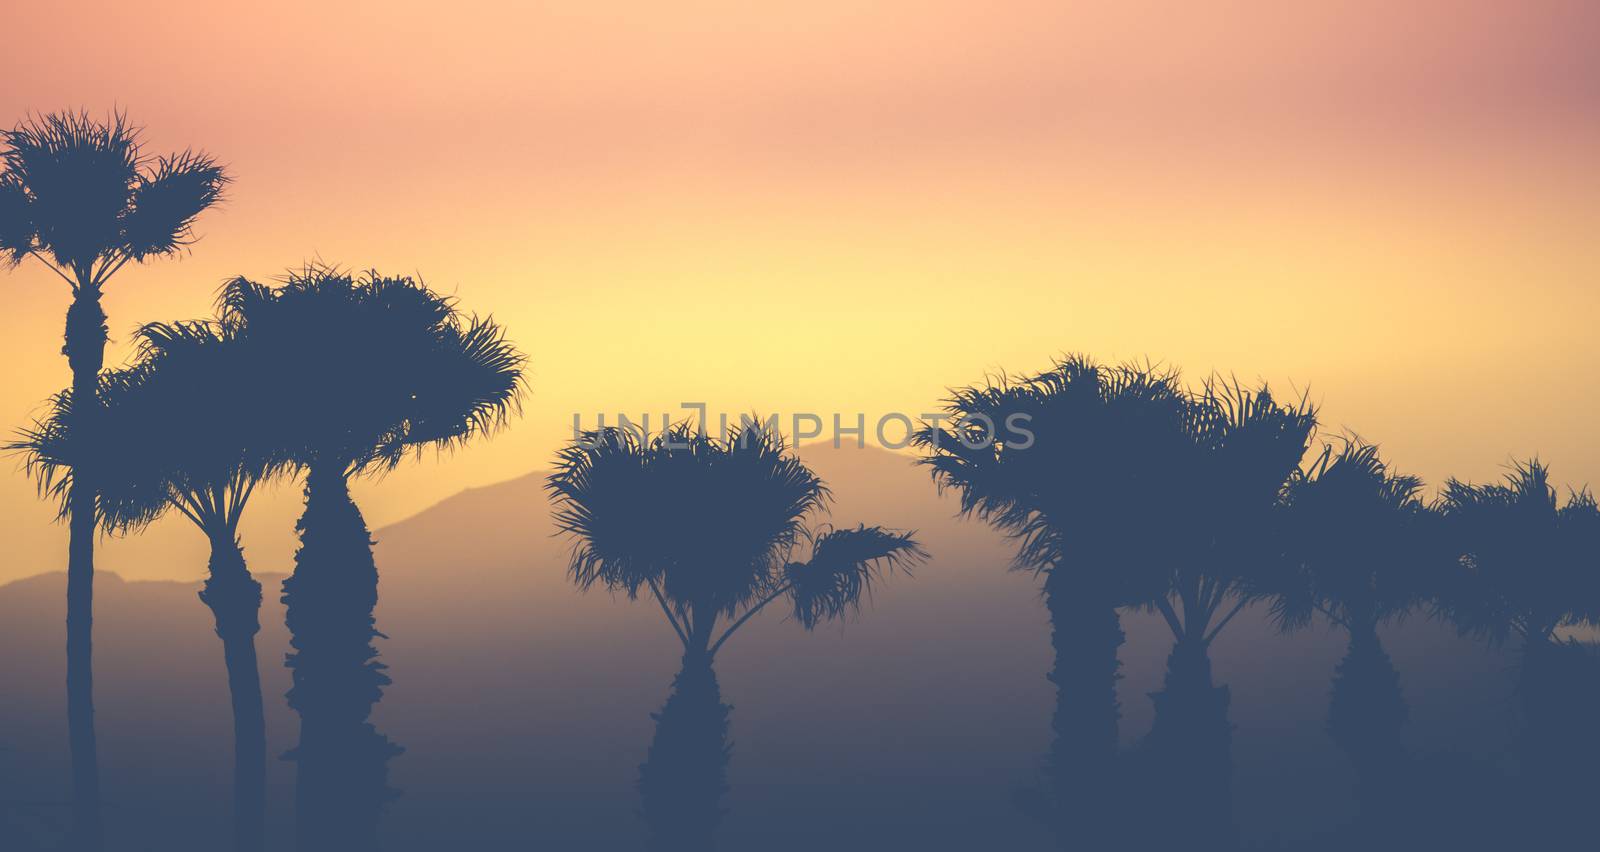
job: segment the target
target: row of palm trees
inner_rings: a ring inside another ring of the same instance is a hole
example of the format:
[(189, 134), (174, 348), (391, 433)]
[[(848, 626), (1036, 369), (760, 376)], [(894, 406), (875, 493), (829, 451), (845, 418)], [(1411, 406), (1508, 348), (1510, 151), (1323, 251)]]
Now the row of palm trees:
[(387, 681), (372, 645), (378, 577), (367, 527), (350, 495), (351, 478), (394, 467), (416, 448), (455, 444), (497, 428), (518, 403), (522, 358), (492, 321), (461, 316), (451, 303), (413, 279), (309, 268), (272, 287), (239, 278), (223, 286), (215, 319), (143, 326), (137, 331), (138, 353), (131, 365), (101, 374), (89, 420), (74, 389), (56, 395), (47, 414), (11, 444), (66, 515), (80, 468), (95, 470), (99, 524), (112, 533), (137, 530), (171, 512), (189, 519), (210, 542), (208, 573), (200, 598), (211, 609), (224, 650), (235, 721), (235, 820), (238, 848), (262, 849), (265, 748), (263, 708), (254, 641), (258, 629), (262, 589), (246, 566), (237, 527), (251, 495), (264, 480), (303, 474), (306, 494), (294, 571), (283, 585), (294, 684), (287, 697), (301, 719), (301, 739), (296, 751), (299, 848), (376, 849), (375, 812), (387, 795), (381, 784), (364, 783), (396, 750), (364, 721)]
[[(959, 493), (962, 511), (987, 521), (1018, 540), (1016, 567), (1041, 574), (1057, 657), (1051, 677), (1058, 690), (1054, 743), (1045, 766), (1053, 795), (1045, 810), (1065, 845), (1139, 849), (1158, 840), (1233, 849), (1228, 689), (1213, 683), (1208, 647), (1242, 608), (1261, 601), (1285, 630), (1304, 627), (1319, 615), (1349, 634), (1349, 650), (1335, 675), (1328, 732), (1355, 765), (1368, 845), (1396, 819), (1400, 731), (1406, 716), (1397, 673), (1378, 640), (1378, 626), (1417, 611), (1446, 619), (1470, 635), (1520, 642), (1524, 790), (1545, 803), (1574, 796), (1575, 761), (1600, 757), (1593, 726), (1578, 709), (1600, 686), (1592, 649), (1560, 631), (1600, 623), (1600, 508), (1585, 489), (1561, 499), (1538, 460), (1518, 464), (1503, 483), (1478, 485), (1450, 479), (1434, 502), (1423, 501), (1421, 480), (1393, 472), (1374, 447), (1352, 437), (1311, 453), (1317, 413), (1303, 401), (1281, 404), (1269, 393), (1217, 378), (1187, 391), (1175, 373), (1137, 365), (1109, 366), (1070, 356), (1036, 377), (995, 379), (956, 392), (948, 402), (949, 428), (927, 428), (916, 436), (938, 483)], [(1174, 641), (1152, 728), (1132, 759), (1117, 749), (1119, 608), (1155, 609), (1172, 630)], [(987, 426), (1019, 413), (1031, 416), (1032, 445), (1023, 450), (987, 440)], [(1126, 808), (1154, 792), (1168, 817), (1152, 827)], [(1529, 823), (1557, 833), (1576, 810), (1551, 808)], [(1141, 789), (1128, 794), (1134, 771)]]
[[(69, 351), (84, 349), (81, 314), (100, 316), (96, 356), (48, 406), (46, 413), (10, 444), (72, 529), (69, 601), (69, 698), (74, 771), (74, 849), (95, 850), (103, 846), (93, 728), (89, 641), (95, 529), (129, 534), (172, 512), (189, 519), (210, 541), (208, 573), (200, 598), (211, 609), (224, 650), (235, 728), (234, 845), (243, 851), (264, 849), (265, 735), (256, 645), (262, 589), (246, 565), (238, 524), (256, 487), (274, 479), (302, 477), (306, 494), (294, 570), (283, 586), (293, 685), (287, 698), (302, 720), (297, 761), (295, 845), (302, 850), (376, 850), (377, 813), (395, 793), (386, 785), (387, 760), (401, 751), (366, 720), (388, 681), (373, 645), (377, 579), (369, 531), (348, 490), (351, 478), (391, 468), (422, 446), (454, 446), (502, 426), (520, 402), (523, 358), (493, 321), (460, 314), (452, 303), (413, 279), (311, 266), (269, 286), (238, 277), (222, 287), (212, 319), (143, 325), (135, 333), (136, 355), (123, 369), (101, 370), (106, 336), (98, 289), (123, 263), (177, 252), (190, 243), (193, 218), (218, 200), (228, 177), (208, 158), (191, 152), (152, 161), (142, 156), (137, 133), (117, 114), (108, 124), (72, 113), (25, 123), (8, 136), (8, 170), (0, 181), (0, 242), (13, 264), (32, 258), (65, 275), (87, 269), (68, 323)], [(880, 577), (923, 558), (910, 535), (864, 526), (846, 530), (812, 526), (830, 499), (827, 487), (769, 432), (754, 427), (723, 440), (681, 429), (652, 440), (615, 430), (590, 435), (563, 454), (550, 486), (562, 528), (583, 538), (572, 567), (578, 584), (649, 593), (684, 646), (684, 663), (641, 776), (652, 833), (661, 848), (696, 848), (714, 827), (726, 753), (726, 714), (711, 665), (722, 645), (769, 604), (782, 600), (806, 629), (854, 610)], [(168, 237), (152, 249), (126, 246), (133, 224), (104, 228), (93, 262), (81, 261), (97, 201), (115, 198), (117, 222), (136, 223), (152, 216), (153, 198), (169, 206)], [(110, 157), (128, 166), (121, 172), (94, 169)], [(803, 546), (807, 560), (789, 561)]]
[[(1579, 811), (1551, 804), (1573, 795), (1561, 754), (1600, 756), (1588, 722), (1567, 709), (1600, 674), (1589, 649), (1557, 631), (1600, 621), (1600, 512), (1586, 490), (1560, 500), (1542, 463), (1522, 463), (1502, 483), (1479, 485), (1451, 480), (1430, 506), (1419, 479), (1394, 472), (1373, 446), (1351, 437), (1313, 450), (1316, 410), (1221, 378), (1187, 390), (1177, 374), (1144, 366), (1107, 366), (1073, 356), (1040, 375), (958, 390), (949, 401), (947, 427), (922, 429), (915, 437), (939, 484), (956, 489), (962, 510), (1007, 531), (1018, 543), (1016, 567), (1041, 574), (1056, 655), (1050, 678), (1057, 686), (1053, 742), (1044, 766), (1050, 789), (1045, 803), (1024, 802), (1055, 826), (1064, 847), (1147, 848), (1158, 842), (1227, 850), (1238, 845), (1232, 816), (1230, 691), (1212, 680), (1210, 646), (1244, 608), (1261, 602), (1284, 631), (1303, 628), (1320, 618), (1348, 634), (1349, 649), (1334, 673), (1327, 731), (1356, 770), (1360, 844), (1395, 849), (1405, 805), (1402, 732), (1407, 713), (1398, 674), (1378, 638), (1381, 625), (1420, 611), (1484, 638), (1521, 640), (1524, 790), (1539, 790), (1544, 813), (1526, 824), (1557, 838)], [(761, 608), (786, 596), (803, 627), (848, 610), (883, 572), (924, 556), (910, 536), (870, 527), (804, 536), (804, 517), (820, 508), (824, 487), (773, 436), (751, 426), (712, 438), (683, 427), (650, 440), (617, 428), (586, 434), (564, 451), (550, 480), (558, 527), (574, 538), (571, 577), (583, 589), (597, 584), (655, 601), (685, 647), (683, 662), (638, 781), (654, 849), (712, 849), (727, 779), (729, 713), (709, 663), (728, 635)], [(1120, 612), (1131, 607), (1158, 612), (1174, 636), (1151, 730), (1131, 756), (1118, 747)], [(1020, 449), (995, 440), (990, 424), (1026, 414), (1032, 438)], [(1136, 820), (1128, 809), (1153, 796), (1162, 804), (1162, 821)], [(821, 607), (806, 594), (806, 571), (829, 596)], [(798, 545), (813, 541), (811, 562), (788, 561)], [(833, 560), (840, 535), (855, 545)], [(712, 640), (717, 617), (733, 626)]]
[[(1551, 709), (1581, 654), (1559, 631), (1600, 620), (1600, 510), (1586, 491), (1560, 501), (1543, 465), (1528, 461), (1501, 484), (1449, 483), (1430, 505), (1418, 480), (1393, 473), (1374, 448), (1353, 439), (1312, 452), (1318, 418), (1312, 406), (1219, 378), (1189, 389), (1176, 374), (1146, 365), (1107, 366), (1074, 356), (1031, 378), (996, 378), (952, 394), (946, 426), (928, 426), (914, 437), (938, 483), (959, 493), (961, 508), (1016, 538), (1016, 567), (1040, 574), (1051, 623), (1057, 697), (1044, 812), (1064, 841), (1111, 849), (1128, 841), (1127, 780), (1136, 765), (1173, 816), (1165, 831), (1232, 846), (1229, 691), (1213, 680), (1209, 647), (1245, 606), (1267, 601), (1285, 630), (1322, 617), (1349, 633), (1350, 648), (1336, 675), (1328, 730), (1359, 771), (1363, 809), (1374, 821), (1395, 795), (1393, 761), (1406, 709), (1377, 627), (1408, 612), (1427, 611), (1492, 640), (1520, 640), (1529, 775), (1560, 778), (1581, 720)], [(468, 315), (415, 279), (311, 266), (269, 286), (238, 278), (223, 286), (211, 319), (143, 325), (131, 363), (104, 371), (101, 289), (122, 266), (183, 250), (197, 215), (217, 201), (229, 178), (208, 156), (189, 153), (150, 159), (125, 121), (68, 114), (28, 121), (6, 135), (0, 189), (0, 249), (13, 264), (35, 259), (73, 285), (65, 342), (74, 381), (12, 445), (69, 522), (68, 675), (76, 848), (101, 846), (90, 665), (93, 542), (97, 529), (127, 533), (173, 511), (193, 521), (212, 545), (203, 599), (222, 639), (235, 720), (236, 847), (262, 849), (265, 748), (255, 643), (262, 589), (245, 564), (238, 520), (259, 483), (299, 477), (306, 491), (294, 571), (282, 589), (292, 639), (290, 705), (299, 713), (296, 838), (300, 849), (376, 849), (377, 812), (390, 797), (386, 761), (400, 750), (367, 721), (388, 680), (373, 646), (377, 577), (368, 529), (349, 492), (352, 479), (393, 467), (422, 447), (454, 446), (502, 426), (521, 398), (523, 357), (492, 321)], [(573, 581), (651, 598), (683, 646), (683, 661), (639, 779), (653, 844), (660, 849), (709, 849), (726, 787), (728, 713), (712, 667), (718, 650), (750, 620), (776, 602), (807, 628), (854, 611), (877, 582), (925, 557), (911, 534), (867, 526), (835, 530), (823, 523), (829, 491), (776, 435), (749, 425), (717, 436), (680, 428), (652, 437), (614, 428), (584, 435), (561, 453), (549, 482), (558, 528), (573, 537)], [(1135, 606), (1158, 612), (1174, 639), (1152, 729), (1132, 760), (1118, 749), (1121, 612)], [(1009, 445), (986, 425), (1028, 417), (1031, 445)]]
[(224, 652), (235, 727), (235, 846), (256, 851), (264, 847), (264, 716), (255, 645), (262, 589), (245, 564), (238, 523), (256, 487), (272, 479), (303, 477), (306, 500), (294, 570), (282, 589), (292, 643), (290, 704), (302, 718), (296, 750), (299, 849), (376, 849), (376, 810), (390, 794), (383, 782), (385, 761), (399, 750), (365, 721), (387, 682), (372, 644), (378, 584), (369, 532), (348, 488), (352, 479), (390, 468), (424, 447), (453, 447), (501, 427), (520, 404), (523, 357), (492, 320), (462, 314), (452, 301), (412, 278), (310, 266), (269, 286), (238, 277), (223, 286), (212, 319), (143, 325), (135, 332), (136, 354), (126, 367), (103, 370), (107, 323), (98, 303), (105, 285), (125, 264), (177, 253), (192, 242), (194, 218), (218, 201), (229, 177), (209, 156), (188, 152), (154, 159), (143, 153), (138, 133), (119, 113), (102, 122), (70, 112), (27, 121), (5, 134), (0, 190), (0, 252), (14, 265), (34, 258), (73, 286), (63, 349), (73, 369), (73, 385), (52, 398), (45, 414), (10, 445), (71, 527), (68, 606), (68, 698), (74, 786), (73, 848), (95, 850), (103, 846), (90, 665), (95, 530), (133, 532), (172, 512), (189, 519), (210, 541), (208, 573), (200, 598), (211, 609)]

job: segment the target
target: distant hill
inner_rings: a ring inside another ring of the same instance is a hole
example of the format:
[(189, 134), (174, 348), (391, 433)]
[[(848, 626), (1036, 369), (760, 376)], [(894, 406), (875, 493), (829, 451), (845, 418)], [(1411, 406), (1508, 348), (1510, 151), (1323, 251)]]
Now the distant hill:
[[(719, 657), (718, 670), (733, 713), (734, 750), (723, 835), (726, 849), (1045, 848), (1045, 834), (1013, 806), (1013, 792), (1031, 783), (1049, 736), (1048, 625), (1034, 577), (1009, 571), (1010, 543), (979, 523), (954, 519), (955, 500), (938, 496), (926, 472), (896, 453), (822, 447), (803, 452), (836, 494), (835, 524), (866, 522), (916, 530), (934, 559), (885, 586), (861, 619), (808, 634), (776, 613), (764, 614)], [(404, 791), (383, 827), (390, 849), (474, 849), (473, 837), (525, 830), (536, 848), (637, 849), (642, 841), (633, 782), (678, 660), (675, 640), (653, 607), (600, 592), (578, 594), (564, 576), (568, 543), (554, 536), (541, 473), (456, 495), (414, 517), (375, 532), (381, 577), (380, 649), (394, 679), (374, 721), (408, 751), (393, 762), (393, 782)], [(96, 640), (97, 706), (109, 819), (120, 850), (201, 850), (225, 835), (231, 740), (221, 650), (194, 583), (125, 582), (105, 572), (97, 580)], [(1248, 835), (1346, 819), (1350, 772), (1322, 730), (1332, 669), (1343, 652), (1342, 637), (1319, 627), (1285, 638), (1248, 610), (1222, 635), (1213, 652), (1217, 679), (1232, 686), (1238, 809)], [(0, 586), (0, 825), (12, 833), (8, 850), (44, 844), (65, 816), (64, 577), (58, 572)], [(1472, 748), (1491, 755), (1507, 741), (1509, 696), (1507, 659), (1418, 618), (1385, 634), (1411, 703), (1412, 737), (1422, 748)], [(1158, 617), (1129, 613), (1120, 692), (1127, 743), (1147, 731), (1170, 639)], [(263, 576), (268, 592), (259, 641), (273, 754), (293, 744), (296, 724), (280, 699), (288, 684), (278, 576)], [(276, 849), (288, 838), (290, 766), (274, 761), (270, 780)], [(833, 815), (826, 831), (793, 808), (824, 801)]]

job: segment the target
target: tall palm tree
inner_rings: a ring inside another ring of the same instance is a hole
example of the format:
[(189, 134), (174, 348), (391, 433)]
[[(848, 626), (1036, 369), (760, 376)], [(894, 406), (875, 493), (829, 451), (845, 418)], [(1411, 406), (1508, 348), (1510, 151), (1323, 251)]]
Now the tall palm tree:
[(1502, 483), (1476, 485), (1451, 478), (1446, 484), (1440, 503), (1453, 542), (1461, 553), (1460, 566), (1441, 603), (1441, 608), (1462, 630), (1497, 643), (1514, 641), (1520, 644), (1517, 691), (1522, 712), (1522, 767), (1530, 824), (1552, 841), (1565, 839), (1598, 790), (1592, 767), (1600, 757), (1600, 730), (1593, 724), (1592, 709), (1600, 697), (1600, 657), (1591, 645), (1561, 634), (1562, 629), (1600, 625), (1600, 507), (1587, 489), (1571, 491), (1563, 503), (1550, 481), (1548, 468), (1536, 459), (1515, 465)]
[(1274, 615), (1283, 629), (1307, 627), (1318, 614), (1348, 634), (1348, 651), (1334, 672), (1327, 722), (1328, 733), (1352, 763), (1357, 775), (1356, 793), (1366, 845), (1393, 843), (1400, 826), (1403, 754), (1401, 735), (1408, 716), (1399, 675), (1379, 639), (1378, 628), (1425, 604), (1436, 590), (1444, 562), (1435, 516), (1421, 501), (1422, 480), (1395, 472), (1380, 457), (1376, 446), (1351, 438), (1337, 448), (1328, 444), (1312, 462), (1296, 471), (1285, 492), (1279, 517), (1287, 571), (1273, 578)]
[(288, 463), (305, 472), (306, 507), (297, 527), (302, 541), (283, 591), (293, 650), (286, 662), (294, 675), (288, 701), (301, 717), (300, 743), (291, 755), (297, 762), (297, 846), (302, 850), (375, 850), (377, 817), (394, 792), (387, 785), (387, 760), (401, 751), (366, 720), (389, 680), (373, 646), (378, 577), (367, 526), (348, 489), (352, 478), (389, 469), (423, 447), (457, 447), (504, 424), (520, 402), (524, 358), (491, 319), (463, 316), (451, 301), (411, 278), (370, 273), (357, 277), (324, 266), (289, 274), (276, 288), (238, 278), (225, 285), (219, 297), (219, 322), (238, 338), (262, 395), (276, 404), (259, 425), (282, 444)]
[[(1066, 846), (1076, 841), (1104, 849), (1121, 827), (1117, 815), (1118, 648), (1124, 642), (1117, 608), (1157, 598), (1165, 587), (1163, 569), (1179, 556), (1177, 538), (1158, 533), (1185, 509), (1184, 473), (1193, 458), (1196, 406), (1173, 373), (1146, 366), (1105, 367), (1078, 355), (1060, 360), (1051, 371), (1027, 378), (994, 377), (985, 384), (955, 391), (945, 406), (950, 426), (929, 425), (915, 436), (940, 487), (959, 491), (961, 512), (981, 518), (1018, 540), (1014, 567), (1042, 575), (1045, 604), (1051, 618), (1054, 667), (1049, 676), (1057, 691), (1053, 741), (1045, 769), (1054, 787), (1054, 822)], [(1025, 424), (1032, 437), (1019, 440), (995, 435), (997, 424)]]
[[(562, 451), (547, 486), (554, 499), (557, 528), (575, 539), (570, 573), (581, 589), (601, 585), (636, 598), (644, 591), (655, 601), (683, 647), (682, 667), (661, 712), (647, 761), (641, 766), (639, 784), (653, 849), (710, 850), (721, 814), (718, 803), (726, 788), (728, 706), (722, 703), (712, 662), (726, 642), (766, 606), (780, 600), (805, 629), (852, 611), (884, 575), (924, 557), (912, 536), (872, 527), (809, 529), (808, 519), (825, 509), (829, 493), (820, 479), (774, 435), (759, 426), (747, 426), (717, 438), (681, 426), (652, 438), (613, 428), (587, 434)], [(809, 559), (790, 560), (802, 543), (809, 543)]]
[(110, 532), (140, 528), (171, 510), (188, 518), (210, 542), (208, 577), (199, 598), (211, 609), (223, 647), (234, 719), (235, 749), (234, 806), (235, 847), (242, 850), (264, 849), (265, 725), (254, 638), (259, 629), (260, 585), (246, 567), (237, 527), (252, 491), (282, 463), (270, 436), (255, 430), (268, 401), (256, 395), (228, 330), (208, 323), (150, 324), (139, 331), (141, 357), (130, 368), (102, 373), (99, 394), (103, 432), (100, 438), (80, 440), (74, 429), (72, 390), (56, 395), (48, 417), (35, 423), (12, 448), (22, 450), (41, 487), (61, 500), (64, 514), (71, 475), (86, 458), (97, 473), (101, 520)]
[(1160, 613), (1175, 637), (1161, 690), (1151, 694), (1156, 717), (1143, 746), (1154, 763), (1152, 778), (1168, 818), (1160, 822), (1174, 842), (1225, 848), (1237, 842), (1233, 819), (1230, 702), (1228, 686), (1214, 684), (1209, 650), (1213, 641), (1247, 604), (1258, 598), (1257, 586), (1274, 565), (1267, 528), (1281, 492), (1305, 453), (1316, 426), (1316, 410), (1302, 399), (1291, 405), (1278, 404), (1266, 386), (1254, 392), (1235, 381), (1213, 377), (1193, 398), (1192, 455), (1172, 486), (1186, 492), (1181, 515), (1161, 520), (1160, 525), (1185, 544), (1166, 573), (1164, 587), (1148, 604)]
[[(31, 257), (67, 283), (74, 297), (66, 318), (63, 350), (73, 374), (72, 386), (80, 401), (94, 400), (109, 331), (100, 301), (104, 286), (125, 264), (176, 254), (194, 241), (193, 224), (200, 213), (217, 202), (228, 179), (223, 169), (206, 155), (190, 151), (155, 157), (144, 152), (136, 129), (118, 112), (102, 123), (83, 113), (65, 112), (28, 119), (0, 136), (0, 262), (16, 266)], [(97, 849), (103, 844), (92, 696), (92, 598), (95, 519), (93, 470), (78, 470), (68, 491), (70, 541), (68, 571), (68, 709), (74, 791), (74, 843), (81, 849)], [(79, 403), (74, 415), (92, 420), (95, 407)]]

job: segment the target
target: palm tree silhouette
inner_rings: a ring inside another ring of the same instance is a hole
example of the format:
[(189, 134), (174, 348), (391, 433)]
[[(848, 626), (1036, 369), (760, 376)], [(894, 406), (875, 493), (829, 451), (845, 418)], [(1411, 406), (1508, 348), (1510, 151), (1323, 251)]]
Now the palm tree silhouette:
[[(724, 644), (759, 612), (779, 599), (806, 630), (855, 610), (886, 573), (909, 566), (925, 556), (910, 535), (869, 527), (810, 530), (807, 519), (824, 510), (830, 495), (821, 480), (774, 435), (757, 425), (746, 425), (720, 439), (679, 426), (651, 439), (628, 430), (610, 429), (587, 433), (562, 452), (547, 486), (554, 499), (556, 527), (574, 539), (570, 574), (581, 589), (599, 584), (637, 598), (644, 591), (655, 601), (683, 647), (682, 667), (657, 721), (656, 733), (639, 777), (643, 813), (654, 850), (712, 850), (726, 781), (728, 714), (711, 664)], [(803, 542), (810, 542), (808, 560), (789, 559)]]
[(1150, 776), (1168, 816), (1160, 825), (1174, 842), (1226, 849), (1238, 843), (1233, 820), (1230, 703), (1229, 687), (1214, 684), (1209, 651), (1212, 642), (1246, 605), (1259, 597), (1259, 586), (1274, 564), (1268, 529), (1279, 495), (1304, 454), (1316, 425), (1316, 411), (1302, 399), (1294, 405), (1280, 405), (1266, 387), (1254, 393), (1235, 381), (1212, 377), (1195, 397), (1190, 427), (1194, 452), (1172, 486), (1187, 490), (1181, 515), (1153, 520), (1187, 545), (1166, 574), (1165, 587), (1148, 605), (1159, 612), (1175, 637), (1161, 690), (1151, 694), (1156, 717), (1143, 746), (1154, 765)]
[[(191, 151), (155, 158), (143, 152), (138, 131), (118, 112), (102, 123), (83, 113), (66, 112), (26, 120), (0, 136), (0, 261), (15, 266), (32, 257), (68, 284), (74, 297), (66, 318), (63, 350), (73, 374), (72, 386), (80, 403), (73, 412), (87, 421), (78, 429), (85, 434), (94, 428), (94, 400), (109, 330), (99, 301), (106, 283), (127, 264), (177, 254), (196, 239), (191, 227), (199, 214), (218, 201), (229, 177), (209, 156)], [(93, 551), (96, 522), (94, 471), (77, 470), (67, 493), (70, 537), (68, 571), (68, 714), (72, 754), (74, 845), (84, 850), (103, 846), (92, 694)]]
[[(956, 390), (946, 404), (949, 426), (929, 425), (914, 437), (941, 488), (956, 488), (963, 514), (975, 515), (1014, 537), (1019, 545), (1014, 567), (1044, 575), (1044, 599), (1051, 618), (1055, 664), (1049, 676), (1057, 691), (1053, 740), (1045, 768), (1053, 789), (1053, 822), (1064, 845), (1112, 846), (1121, 827), (1118, 815), (1118, 649), (1124, 640), (1117, 608), (1161, 597), (1166, 587), (1163, 569), (1181, 555), (1174, 537), (1150, 534), (1185, 509), (1184, 473), (1194, 460), (1195, 402), (1179, 385), (1176, 374), (1145, 366), (1106, 367), (1073, 355), (1043, 374), (1023, 379), (992, 377), (985, 385)], [(1032, 437), (1018, 439), (1014, 430), (997, 434), (997, 424), (1025, 424)]]
[(1378, 628), (1427, 603), (1437, 587), (1443, 562), (1435, 515), (1421, 501), (1422, 480), (1393, 472), (1375, 447), (1352, 437), (1337, 448), (1328, 444), (1311, 463), (1296, 471), (1283, 497), (1280, 520), (1287, 571), (1275, 578), (1274, 615), (1283, 629), (1304, 628), (1319, 614), (1348, 633), (1348, 651), (1334, 672), (1326, 731), (1354, 766), (1357, 778), (1356, 796), (1361, 815), (1359, 843), (1369, 848), (1394, 844), (1402, 831), (1405, 756), (1401, 734), (1408, 717), (1398, 672), (1379, 640)]
[(97, 473), (100, 520), (108, 531), (125, 532), (141, 528), (172, 509), (190, 520), (206, 535), (211, 545), (208, 576), (200, 598), (212, 611), (223, 646), (234, 719), (235, 749), (234, 803), (235, 847), (242, 850), (264, 849), (265, 725), (254, 638), (259, 629), (261, 587), (246, 567), (238, 535), (238, 524), (253, 489), (282, 463), (271, 436), (255, 430), (267, 401), (254, 394), (229, 329), (211, 323), (150, 324), (139, 331), (141, 357), (128, 369), (103, 372), (99, 385), (101, 436), (79, 436), (73, 414), (74, 393), (69, 389), (54, 397), (48, 418), (38, 421), (10, 448), (25, 451), (27, 467), (66, 512), (73, 474), (85, 459)]
[(1600, 757), (1600, 732), (1593, 723), (1592, 709), (1600, 698), (1600, 656), (1593, 645), (1559, 633), (1564, 628), (1600, 625), (1600, 566), (1594, 556), (1600, 549), (1600, 507), (1587, 489), (1572, 491), (1562, 503), (1545, 467), (1536, 459), (1515, 465), (1502, 483), (1478, 485), (1450, 479), (1441, 497), (1441, 508), (1453, 540), (1461, 552), (1460, 567), (1441, 599), (1441, 610), (1464, 631), (1499, 644), (1512, 639), (1520, 644), (1517, 687), (1523, 727), (1521, 746), (1526, 814), (1541, 843), (1559, 844), (1583, 836), (1582, 820), (1598, 790), (1592, 767)]
[(1513, 637), (1527, 643), (1529, 652), (1536, 653), (1558, 642), (1557, 629), (1600, 622), (1600, 573), (1586, 548), (1600, 529), (1600, 508), (1587, 489), (1573, 491), (1563, 504), (1549, 478), (1549, 469), (1537, 460), (1515, 463), (1503, 483), (1476, 485), (1451, 478), (1445, 485), (1440, 507), (1463, 553), (1459, 584), (1445, 606), (1457, 623), (1499, 642)]
[(401, 751), (366, 720), (389, 680), (373, 646), (378, 577), (369, 530), (348, 489), (351, 478), (392, 468), (423, 446), (455, 447), (502, 426), (520, 402), (523, 358), (491, 319), (461, 316), (452, 302), (414, 279), (370, 273), (357, 277), (320, 265), (291, 274), (275, 288), (238, 278), (225, 285), (219, 297), (220, 321), (239, 341), (260, 394), (276, 403), (259, 425), (284, 447), (286, 463), (305, 471), (306, 507), (297, 527), (301, 540), (292, 576), (284, 582), (283, 595), (293, 651), (286, 660), (294, 675), (288, 701), (301, 717), (300, 745), (289, 756), (297, 762), (297, 847), (302, 850), (371, 850), (377, 848), (376, 825), (384, 804), (398, 794), (387, 786), (387, 761)]

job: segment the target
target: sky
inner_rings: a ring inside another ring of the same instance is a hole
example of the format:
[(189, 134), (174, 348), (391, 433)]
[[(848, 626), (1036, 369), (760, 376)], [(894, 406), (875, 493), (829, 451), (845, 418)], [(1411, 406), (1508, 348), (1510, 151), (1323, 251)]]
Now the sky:
[[(1284, 3), (1003, 2), (563, 3), (531, 4), (345, 4), (39, 3), (10, 17), (0, 65), (0, 125), (55, 109), (126, 110), (153, 152), (200, 147), (227, 163), (235, 182), (188, 255), (122, 271), (107, 289), (114, 365), (140, 322), (205, 316), (220, 282), (235, 275), (266, 279), (311, 260), (418, 275), (471, 311), (494, 315), (529, 356), (530, 397), (509, 431), (443, 458), (427, 457), (355, 490), (373, 528), (401, 519), (454, 493), (542, 469), (571, 430), (573, 414), (677, 412), (680, 401), (707, 401), (712, 412), (926, 413), (951, 387), (1045, 367), (1060, 353), (1159, 361), (1197, 379), (1215, 370), (1307, 393), (1322, 409), (1325, 434), (1354, 430), (1426, 480), (1496, 478), (1511, 459), (1539, 454), (1561, 482), (1600, 484), (1596, 386), (1600, 200), (1600, 6), (1583, 0)], [(59, 351), (67, 288), (34, 263), (0, 274), (0, 430), (22, 427), (70, 377)], [(0, 582), (65, 567), (66, 535), (11, 459), (0, 460)], [(189, 579), (203, 575), (205, 541), (176, 518), (135, 539), (105, 543), (99, 565), (129, 577)], [(255, 570), (288, 571), (299, 486), (287, 482), (254, 499), (242, 531)]]

